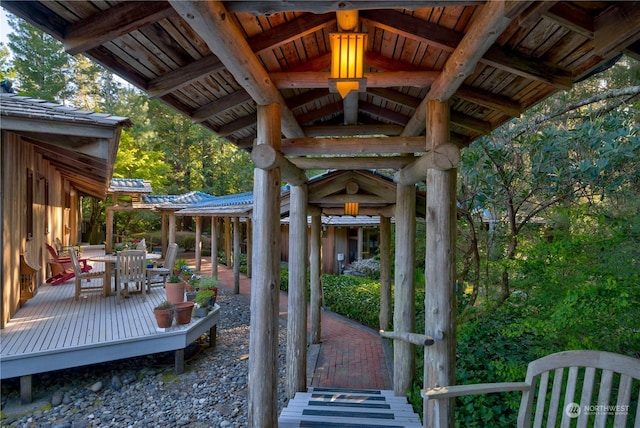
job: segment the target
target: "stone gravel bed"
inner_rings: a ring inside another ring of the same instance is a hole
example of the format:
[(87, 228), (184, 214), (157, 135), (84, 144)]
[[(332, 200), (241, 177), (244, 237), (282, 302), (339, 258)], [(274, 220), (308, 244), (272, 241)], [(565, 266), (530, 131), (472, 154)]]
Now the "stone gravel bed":
[[(246, 296), (234, 295), (221, 286), (218, 297), (221, 313), (215, 348), (207, 348), (206, 335), (185, 351), (185, 373), (175, 375), (173, 353), (158, 354), (34, 375), (33, 380), (33, 406), (20, 406), (19, 379), (4, 380), (1, 387), (2, 427), (82, 428), (89, 427), (247, 427), (247, 386), (249, 339), (249, 300)], [(285, 406), (287, 401), (284, 388), (284, 368), (286, 337), (286, 325), (281, 320), (279, 357), (278, 412)]]

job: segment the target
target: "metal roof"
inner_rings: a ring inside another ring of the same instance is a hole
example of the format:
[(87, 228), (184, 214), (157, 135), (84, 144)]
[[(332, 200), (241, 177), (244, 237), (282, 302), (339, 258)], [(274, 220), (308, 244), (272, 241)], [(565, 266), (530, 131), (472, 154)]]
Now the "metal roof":
[(152, 192), (151, 182), (149, 180), (139, 179), (116, 178), (112, 178), (108, 193), (142, 193), (147, 194)]

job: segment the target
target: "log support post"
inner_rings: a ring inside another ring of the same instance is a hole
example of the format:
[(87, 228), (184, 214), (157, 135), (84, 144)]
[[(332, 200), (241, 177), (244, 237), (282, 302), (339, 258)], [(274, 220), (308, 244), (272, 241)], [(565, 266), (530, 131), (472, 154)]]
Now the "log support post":
[(218, 279), (218, 260), (217, 256), (218, 250), (218, 221), (217, 217), (211, 217), (211, 277)]
[(246, 220), (246, 237), (247, 241), (246, 250), (247, 277), (251, 279), (252, 273), (252, 220), (249, 216)]
[(168, 214), (169, 218), (169, 231), (168, 244), (171, 244), (176, 242), (176, 217), (173, 211)]
[(233, 217), (233, 261), (234, 283), (234, 294), (240, 294), (240, 261), (241, 245), (240, 247), (241, 233), (240, 221), (239, 217)]
[(391, 226), (391, 222), (389, 217), (381, 215), (380, 220), (380, 306), (379, 327), (382, 331), (388, 329), (391, 321), (392, 304), (391, 299), (391, 273), (390, 265), (391, 261), (390, 252)]
[(198, 216), (199, 217), (195, 217), (195, 224), (196, 228), (195, 235), (195, 270), (200, 272), (201, 268), (201, 264), (202, 250), (201, 244), (202, 238), (202, 217)]
[(114, 216), (114, 212), (112, 208), (107, 206), (106, 211), (106, 217), (105, 221), (106, 225), (106, 230), (105, 253), (110, 254), (112, 250), (113, 238)]
[(163, 258), (165, 258), (167, 253), (168, 245), (168, 220), (167, 216), (165, 212), (161, 212), (161, 253)]
[(299, 186), (292, 186), (290, 193), (290, 210), (289, 243), (290, 252), (289, 258), (287, 336), (286, 359), (286, 391), (288, 396), (291, 400), (297, 392), (305, 392), (307, 388), (306, 384), (307, 326), (307, 199), (307, 186), (304, 184)]
[[(427, 231), (426, 241), (425, 294), (425, 335), (443, 339), (438, 341), (432, 346), (425, 348), (424, 359), (424, 388), (432, 388), (438, 386), (453, 385), (455, 381), (455, 357), (456, 345), (455, 322), (455, 281), (456, 203), (455, 195), (456, 185), (456, 169), (447, 170), (429, 169), (427, 175), (426, 227)], [(427, 102), (427, 149), (433, 149), (449, 142), (449, 102), (432, 101)], [(438, 415), (434, 410), (433, 402), (424, 403), (425, 427), (453, 427), (453, 399), (448, 404), (440, 405)]]
[[(252, 289), (250, 310), (251, 314), (249, 352), (248, 397), (248, 425), (253, 428), (276, 427), (278, 414), (277, 400), (278, 392), (278, 326), (281, 240), (280, 235), (280, 188), (281, 178), (280, 169), (265, 170), (256, 168), (254, 172), (253, 261)], [(266, 144), (279, 151), (281, 141), (281, 122), (280, 105), (275, 103), (257, 106), (257, 145)]]
[(224, 244), (225, 256), (226, 264), (227, 268), (231, 268), (233, 263), (232, 252), (232, 223), (230, 217), (224, 217)]
[(20, 386), (21, 404), (31, 404), (33, 396), (32, 391), (32, 375), (24, 375), (20, 377)]
[[(393, 322), (394, 330), (406, 332), (415, 332), (415, 235), (416, 189), (414, 184), (398, 184), (396, 194), (396, 213), (394, 303)], [(393, 378), (394, 396), (405, 396), (408, 390), (412, 387), (412, 383), (415, 376), (415, 347), (411, 343), (396, 341), (393, 346), (394, 354), (394, 371)]]
[(321, 318), (322, 296), (321, 270), (322, 256), (321, 246), (322, 236), (321, 214), (312, 214), (311, 221), (310, 244), (310, 291), (311, 289), (310, 304), (311, 334), (311, 343), (318, 344), (321, 340)]

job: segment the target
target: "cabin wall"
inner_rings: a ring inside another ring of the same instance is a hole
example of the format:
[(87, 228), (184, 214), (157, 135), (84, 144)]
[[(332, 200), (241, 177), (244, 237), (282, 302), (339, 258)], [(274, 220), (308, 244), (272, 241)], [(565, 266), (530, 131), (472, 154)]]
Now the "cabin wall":
[[(0, 156), (1, 174), (0, 212), (2, 217), (2, 246), (0, 250), (0, 256), (2, 260), (1, 285), (2, 302), (0, 325), (2, 329), (11, 317), (20, 307), (20, 257), (23, 253), (31, 265), (40, 268), (32, 277), (36, 288), (46, 281), (48, 270), (45, 242), (52, 243), (55, 237), (59, 237), (64, 243), (68, 243), (72, 230), (77, 231), (77, 218), (71, 221), (70, 208), (65, 208), (71, 201), (69, 185), (52, 166), (35, 151), (33, 145), (24, 141), (14, 132), (1, 131), (1, 152)], [(32, 219), (31, 236), (27, 237), (29, 218), (27, 207), (28, 203), (28, 182), (32, 189)], [(32, 171), (32, 180), (27, 179), (27, 171)]]
[[(348, 238), (347, 234), (348, 228), (342, 227), (330, 226), (323, 230), (322, 237), (322, 261), (321, 272), (324, 274), (341, 274), (340, 267), (343, 271), (348, 262)], [(289, 235), (289, 226), (285, 224), (281, 225), (281, 237), (283, 245), (281, 247), (281, 261), (288, 262), (289, 258), (289, 247), (288, 243)], [(341, 266), (337, 259), (338, 252), (344, 254), (345, 259)], [(307, 232), (310, 233), (310, 228)]]

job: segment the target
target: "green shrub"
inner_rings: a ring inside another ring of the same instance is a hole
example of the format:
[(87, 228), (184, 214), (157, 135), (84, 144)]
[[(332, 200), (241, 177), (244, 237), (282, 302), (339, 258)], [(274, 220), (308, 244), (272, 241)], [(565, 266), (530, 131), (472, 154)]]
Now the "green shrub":
[(188, 235), (189, 236), (184, 236), (178, 243), (178, 245), (182, 247), (186, 252), (195, 251), (195, 242), (196, 240), (194, 236)]
[(380, 285), (378, 281), (369, 278), (346, 275), (330, 275), (324, 274), (322, 278), (324, 294), (324, 303), (333, 311), (375, 328), (379, 325), (380, 299)]

